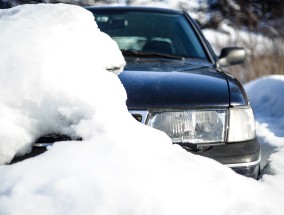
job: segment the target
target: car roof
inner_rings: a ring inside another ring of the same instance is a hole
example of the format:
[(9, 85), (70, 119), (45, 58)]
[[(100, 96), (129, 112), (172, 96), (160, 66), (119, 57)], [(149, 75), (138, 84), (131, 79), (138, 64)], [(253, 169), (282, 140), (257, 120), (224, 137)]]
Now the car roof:
[(123, 11), (136, 11), (153, 12), (169, 13), (174, 14), (182, 14), (185, 12), (181, 11), (172, 9), (156, 7), (137, 6), (136, 6), (91, 6), (87, 7), (84, 7), (89, 10), (94, 10), (98, 11), (103, 10)]

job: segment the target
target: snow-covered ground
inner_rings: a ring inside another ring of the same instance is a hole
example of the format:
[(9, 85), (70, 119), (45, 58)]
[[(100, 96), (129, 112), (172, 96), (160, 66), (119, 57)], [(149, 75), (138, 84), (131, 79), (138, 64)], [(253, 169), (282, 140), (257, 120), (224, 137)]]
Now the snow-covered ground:
[(125, 62), (116, 44), (97, 28), (91, 13), (79, 7), (68, 5), (38, 5), (21, 6), (8, 10), (0, 10), (0, 92), (0, 151), (1, 163), (8, 162), (15, 153), (23, 153), (28, 150), (33, 140), (44, 134), (57, 131), (73, 136), (82, 136), (85, 140), (80, 142), (74, 141), (57, 143), (47, 152), (34, 158), (12, 165), (0, 165), (0, 215), (39, 214), (43, 215), (58, 214), (123, 214), (155, 214), (159, 215), (188, 214), (284, 214), (284, 163), (283, 110), (284, 76), (265, 77), (250, 83), (245, 86), (250, 97), (258, 121), (257, 126), (258, 135), (267, 156), (271, 153), (268, 173), (258, 181), (238, 175), (228, 168), (210, 159), (191, 154), (173, 144), (165, 134), (137, 122), (130, 116), (125, 105), (126, 93), (116, 74), (108, 72), (106, 68), (118, 67), (122, 69)]

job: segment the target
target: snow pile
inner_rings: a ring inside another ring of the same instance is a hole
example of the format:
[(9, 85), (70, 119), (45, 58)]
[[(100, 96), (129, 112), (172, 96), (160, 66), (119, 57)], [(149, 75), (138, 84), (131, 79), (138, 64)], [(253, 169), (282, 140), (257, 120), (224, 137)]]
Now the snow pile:
[[(95, 117), (97, 121), (103, 121), (111, 117), (111, 113), (107, 116), (103, 116), (100, 112), (108, 107), (115, 106), (125, 109), (123, 102), (127, 98), (122, 87), (113, 88), (120, 84), (116, 77), (108, 77), (116, 75), (106, 73), (105, 68), (118, 68), (122, 70), (125, 63), (116, 43), (98, 29), (91, 13), (85, 13), (84, 9), (77, 7), (70, 7), (67, 11), (65, 5), (50, 6), (41, 4), (35, 8), (27, 5), (18, 7), (8, 10), (1, 10), (0, 15), (0, 43), (1, 51), (0, 56), (1, 60), (0, 69), (0, 119), (0, 135), (1, 139), (0, 146), (0, 164), (10, 161), (15, 154), (22, 154), (28, 151), (32, 142), (38, 137), (49, 133), (56, 132), (73, 136), (82, 136), (86, 139), (90, 134), (81, 133), (80, 128), (84, 124), (84, 120)], [(105, 94), (93, 93), (102, 90)], [(113, 99), (104, 99), (108, 96), (113, 96)], [(113, 61), (107, 60), (110, 55)], [(57, 17), (52, 19), (49, 17)]]
[[(270, 76), (266, 76), (250, 82), (245, 85), (245, 88), (249, 97), (254, 110), (257, 121), (257, 130), (258, 138), (262, 144), (263, 160), (268, 159), (272, 152), (277, 151), (277, 154), (272, 156), (276, 159), (270, 158), (273, 164), (273, 169), (277, 169), (282, 165), (275, 164), (277, 163), (281, 164), (284, 156), (284, 148), (283, 150), (284, 142), (284, 111), (283, 113), (284, 99), (283, 95), (284, 93), (284, 75), (272, 75)], [(268, 169), (269, 172), (273, 170)]]
[(105, 35), (99, 32), (90, 13), (80, 7), (58, 4), (60, 5), (36, 5), (24, 6), (0, 12), (1, 58), (1, 95), (0, 100), (1, 112), (1, 157), (9, 160), (12, 154), (20, 151), (39, 135), (53, 131), (83, 137), (84, 141), (73, 141), (57, 143), (47, 152), (34, 158), (10, 166), (0, 165), (0, 215), (37, 214), (45, 215), (56, 214), (155, 214), (159, 215), (186, 214), (281, 214), (284, 209), (283, 203), (284, 191), (284, 168), (280, 161), (280, 153), (275, 153), (273, 158), (274, 162), (275, 175), (267, 175), (262, 182), (240, 176), (224, 166), (210, 159), (190, 154), (177, 145), (172, 145), (170, 139), (163, 133), (136, 122), (127, 111), (125, 104), (126, 94), (116, 74), (107, 72), (105, 68), (116, 67), (123, 67), (124, 61), (115, 44)]
[[(284, 127), (284, 116), (282, 111), (278, 111), (283, 108), (284, 100), (283, 91), (284, 93), (284, 76), (280, 75), (273, 75), (269, 76), (263, 77), (262, 78), (249, 82), (245, 87), (248, 94), (251, 98), (251, 103), (254, 108), (255, 113), (259, 122), (266, 122), (272, 126), (275, 126), (270, 130), (277, 131), (278, 136), (284, 136), (284, 129), (280, 129)], [(273, 124), (274, 121), (278, 121), (277, 123)]]
[[(284, 188), (283, 189), (284, 169), (284, 165), (283, 161), (284, 155), (284, 123), (283, 125), (284, 115), (283, 109), (284, 103), (284, 75), (272, 75), (257, 79), (246, 84), (245, 88), (249, 97), (255, 113), (256, 118), (257, 132), (258, 139), (261, 144), (262, 150), (262, 160), (264, 161), (269, 160), (263, 173), (264, 174), (261, 180), (264, 185), (271, 188), (270, 192), (275, 192), (275, 198), (283, 198)], [(281, 214), (283, 210), (279, 210), (276, 214)], [(272, 199), (272, 206), (274, 202)], [(282, 199), (282, 205), (284, 202)]]

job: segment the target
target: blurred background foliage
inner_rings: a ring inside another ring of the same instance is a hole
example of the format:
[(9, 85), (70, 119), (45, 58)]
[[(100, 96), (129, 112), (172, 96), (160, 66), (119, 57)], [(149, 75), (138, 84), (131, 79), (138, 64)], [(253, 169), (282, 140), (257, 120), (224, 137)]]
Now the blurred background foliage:
[[(258, 77), (273, 74), (284, 74), (284, 0), (177, 0), (86, 0), (0, 0), (0, 8), (4, 9), (23, 4), (48, 3), (60, 3), (73, 4), (83, 6), (112, 5), (114, 4), (134, 6), (141, 5), (147, 6), (151, 5), (174, 5), (175, 9), (185, 10), (190, 13), (192, 17), (196, 19), (202, 29), (210, 29), (221, 32), (229, 38), (225, 42), (217, 36), (213, 38), (207, 36), (218, 56), (218, 54), (223, 46), (242, 46), (247, 49), (248, 57), (244, 65), (230, 67), (225, 69), (234, 75), (243, 83), (258, 78)], [(237, 31), (247, 32), (249, 36), (245, 37), (236, 35), (243, 35)], [(261, 45), (261, 51), (257, 51)]]

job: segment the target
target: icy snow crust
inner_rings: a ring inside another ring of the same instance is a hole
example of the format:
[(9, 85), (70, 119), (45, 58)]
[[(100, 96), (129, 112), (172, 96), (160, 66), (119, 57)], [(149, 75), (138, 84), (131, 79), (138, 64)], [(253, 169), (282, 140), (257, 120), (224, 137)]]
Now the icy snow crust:
[[(126, 93), (116, 74), (108, 72), (105, 68), (116, 67), (123, 68), (125, 62), (116, 44), (107, 36), (99, 31), (90, 13), (82, 8), (65, 4), (51, 5), (38, 4), (22, 6), (7, 10), (0, 10), (0, 72), (0, 127), (0, 151), (1, 163), (8, 162), (14, 154), (26, 152), (34, 139), (43, 134), (53, 132), (59, 132), (73, 136), (82, 136), (85, 141), (78, 142), (74, 141), (57, 143), (47, 152), (34, 158), (10, 166), (0, 165), (0, 215), (39, 214), (43, 215), (58, 214), (103, 214), (107, 215), (146, 214), (166, 215), (181, 214), (283, 214), (284, 206), (284, 168), (282, 160), (284, 151), (277, 145), (278, 151), (271, 156), (271, 167), (275, 175), (265, 175), (260, 182), (236, 174), (228, 168), (208, 158), (197, 156), (187, 152), (177, 145), (172, 145), (170, 139), (163, 133), (136, 122), (130, 115), (125, 104)], [(284, 142), (281, 137), (275, 137), (269, 127), (265, 127), (265, 132), (278, 139), (280, 144)], [(251, 89), (259, 82), (250, 84)], [(267, 141), (268, 145), (271, 139), (268, 135)]]

